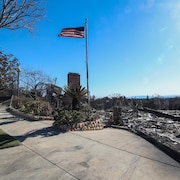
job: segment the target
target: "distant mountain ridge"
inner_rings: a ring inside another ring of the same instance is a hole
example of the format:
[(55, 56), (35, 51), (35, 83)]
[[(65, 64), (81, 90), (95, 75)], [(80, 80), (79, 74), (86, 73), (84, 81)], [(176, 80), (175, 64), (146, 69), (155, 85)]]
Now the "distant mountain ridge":
[(180, 97), (180, 95), (168, 95), (160, 96), (162, 95), (155, 96), (151, 95), (153, 96), (145, 95), (147, 96), (143, 95), (139, 95), (141, 96), (129, 96), (126, 98), (133, 99), (147, 99), (147, 97), (150, 98), (160, 97), (165, 98), (171, 98)]

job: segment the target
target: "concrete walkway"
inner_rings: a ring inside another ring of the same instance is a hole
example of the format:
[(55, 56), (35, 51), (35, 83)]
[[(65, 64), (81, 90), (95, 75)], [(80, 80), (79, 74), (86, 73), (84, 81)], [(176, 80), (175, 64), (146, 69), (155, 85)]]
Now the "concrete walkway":
[(151, 144), (142, 138), (124, 130), (113, 129), (109, 128), (97, 131), (87, 131), (62, 133), (52, 128), (52, 121), (28, 121), (14, 117), (6, 111), (4, 106), (0, 106), (0, 128), (21, 141), (22, 145), (20, 146), (0, 150), (0, 179), (5, 180), (53, 180), (74, 180), (78, 179), (85, 180), (180, 180), (180, 164), (159, 150)]

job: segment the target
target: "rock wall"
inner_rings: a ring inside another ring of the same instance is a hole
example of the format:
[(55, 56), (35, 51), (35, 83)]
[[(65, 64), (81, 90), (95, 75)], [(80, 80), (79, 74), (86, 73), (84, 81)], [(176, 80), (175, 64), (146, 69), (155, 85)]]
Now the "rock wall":
[(7, 111), (14, 115), (19, 117), (30, 121), (45, 120), (52, 120), (53, 122), (54, 118), (55, 117), (49, 116), (39, 116), (30, 114), (26, 114), (17, 110), (13, 108), (10, 108), (10, 107), (6, 109)]
[(90, 121), (78, 123), (71, 126), (66, 125), (62, 125), (56, 126), (55, 127), (63, 131), (80, 131), (95, 130), (102, 130), (104, 127), (103, 119), (99, 119), (95, 121)]

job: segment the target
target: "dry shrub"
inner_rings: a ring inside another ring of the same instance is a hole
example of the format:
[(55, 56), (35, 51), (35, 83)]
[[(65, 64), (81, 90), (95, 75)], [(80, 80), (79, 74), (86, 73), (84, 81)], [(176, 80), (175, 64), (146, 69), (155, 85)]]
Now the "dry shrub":
[(28, 113), (36, 115), (45, 116), (51, 115), (53, 110), (50, 104), (49, 103), (49, 102), (41, 100), (34, 100), (30, 98), (20, 98), (16, 97), (13, 99), (12, 106), (13, 107), (20, 110), (21, 111), (25, 113)]

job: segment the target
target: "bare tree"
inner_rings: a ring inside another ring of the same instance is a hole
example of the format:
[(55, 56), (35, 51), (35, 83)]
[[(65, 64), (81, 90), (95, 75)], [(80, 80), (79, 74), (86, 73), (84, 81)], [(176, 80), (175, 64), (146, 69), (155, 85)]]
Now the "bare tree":
[(41, 19), (44, 15), (44, 7), (42, 7), (42, 3), (41, 0), (0, 0), (0, 28), (4, 28), (14, 30), (22, 28), (24, 28), (31, 32), (33, 30), (35, 22)]
[(28, 69), (23, 71), (21, 78), (22, 83), (26, 92), (27, 93), (32, 97), (35, 99), (38, 97), (42, 97), (46, 92), (47, 88), (47, 85), (52, 84), (52, 82), (51, 78), (47, 75), (46, 76), (43, 72), (36, 70), (28, 70)]

